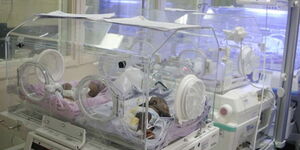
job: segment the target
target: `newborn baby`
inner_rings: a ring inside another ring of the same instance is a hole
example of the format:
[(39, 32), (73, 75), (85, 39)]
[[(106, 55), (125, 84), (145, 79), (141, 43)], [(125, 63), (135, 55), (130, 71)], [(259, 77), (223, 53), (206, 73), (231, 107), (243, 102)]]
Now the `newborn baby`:
[(161, 117), (171, 117), (169, 112), (169, 108), (165, 100), (161, 98), (157, 97), (151, 97), (151, 98), (149, 102), (149, 107), (156, 111), (159, 115)]
[(92, 97), (96, 97), (100, 92), (106, 88), (105, 84), (101, 83), (103, 82), (97, 81), (92, 81), (91, 83), (90, 81), (89, 87), (90, 91), (88, 93), (89, 96)]
[[(89, 89), (88, 96), (91, 97), (96, 97), (100, 92), (106, 88), (105, 84), (101, 83), (103, 82), (97, 81), (91, 81), (89, 84)], [(72, 85), (69, 83), (64, 83), (62, 86), (64, 91), (63, 92), (63, 97), (70, 100), (74, 101), (74, 93)]]
[[(155, 124), (154, 124), (159, 117), (170, 117), (169, 108), (165, 100), (161, 98), (157, 97), (151, 97), (150, 101), (149, 102), (149, 108), (150, 108), (148, 112), (148, 120), (149, 126), (153, 126), (146, 130), (146, 137), (149, 139), (154, 139), (155, 137), (155, 133), (154, 135), (153, 131), (155, 128)], [(137, 131), (141, 130), (145, 130), (143, 128), (143, 118), (145, 114), (145, 112), (140, 112), (136, 113), (135, 117), (139, 119), (137, 130)], [(147, 105), (143, 104), (142, 103), (141, 107), (145, 107)]]

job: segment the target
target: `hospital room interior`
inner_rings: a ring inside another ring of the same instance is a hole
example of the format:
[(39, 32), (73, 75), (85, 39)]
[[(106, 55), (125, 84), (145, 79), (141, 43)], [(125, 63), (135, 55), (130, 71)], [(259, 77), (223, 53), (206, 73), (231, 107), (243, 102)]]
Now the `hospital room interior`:
[(300, 150), (300, 40), (299, 35), (300, 13), (300, 0), (0, 0), (0, 150)]

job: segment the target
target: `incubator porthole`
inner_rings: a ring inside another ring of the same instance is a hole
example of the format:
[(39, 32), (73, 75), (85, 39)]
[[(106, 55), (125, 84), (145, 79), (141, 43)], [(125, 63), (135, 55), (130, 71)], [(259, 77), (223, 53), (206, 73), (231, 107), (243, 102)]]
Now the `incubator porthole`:
[(88, 76), (84, 78), (79, 82), (75, 92), (76, 97), (79, 101), (80, 107), (83, 112), (88, 116), (93, 119), (105, 122), (109, 121), (117, 117), (119, 113), (118, 111), (120, 106), (121, 96), (118, 91), (109, 80), (103, 78), (99, 76)]
[[(20, 94), (24, 95), (28, 100), (33, 101), (39, 101), (43, 100), (47, 96), (46, 85), (48, 85), (50, 82), (46, 70), (41, 64), (33, 62), (26, 62), (18, 68), (18, 80), (20, 92)], [(40, 74), (38, 75), (37, 76), (37, 71)], [(39, 79), (43, 78), (42, 79), (42, 80)]]
[(207, 56), (203, 53), (200, 52), (202, 51), (194, 50), (184, 50), (180, 52), (178, 56), (179, 60), (180, 70), (181, 71), (183, 75), (194, 74), (200, 77), (204, 75), (206, 70), (206, 62)]
[(238, 59), (238, 70), (241, 75), (245, 76), (250, 74), (254, 72), (255, 68), (258, 68), (260, 62), (260, 58), (257, 55), (253, 49), (247, 46), (246, 46), (242, 48)]
[[(45, 50), (36, 57), (38, 57), (36, 61), (41, 64), (46, 68), (49, 75), (51, 75), (51, 79), (55, 82), (58, 82), (63, 77), (64, 73), (64, 58), (61, 53), (56, 50), (50, 49), (46, 49), (48, 50)], [(43, 82), (43, 78), (41, 74), (37, 71), (38, 78)]]
[(176, 117), (180, 123), (194, 119), (201, 115), (204, 110), (205, 102), (206, 101), (205, 94), (205, 86), (203, 82), (194, 75), (188, 75), (182, 79), (177, 90), (175, 105), (175, 107)]

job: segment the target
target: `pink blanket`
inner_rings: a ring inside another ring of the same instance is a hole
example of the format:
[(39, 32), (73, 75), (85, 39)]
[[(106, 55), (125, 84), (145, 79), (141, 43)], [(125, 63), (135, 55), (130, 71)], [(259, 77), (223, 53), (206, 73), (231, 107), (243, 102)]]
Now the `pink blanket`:
[[(52, 94), (48, 96), (47, 97), (47, 98), (43, 100), (38, 102), (30, 100), (30, 99), (22, 97), (25, 100), (32, 104), (38, 105), (39, 106), (43, 109), (60, 116), (71, 120), (75, 119), (76, 116), (80, 115), (81, 111), (79, 105), (79, 101), (77, 100), (72, 101), (72, 100), (65, 98), (60, 94)], [(106, 103), (110, 101), (110, 98), (106, 89), (101, 92), (95, 97), (90, 97), (86, 99), (83, 103), (86, 107), (90, 107), (100, 105)], [(35, 92), (35, 93), (39, 95), (43, 95), (44, 91), (44, 87), (41, 85), (37, 85), (33, 86), (30, 86), (30, 90)], [(75, 86), (79, 83), (74, 81), (74, 82), (69, 83), (73, 86), (71, 87), (77, 87)]]

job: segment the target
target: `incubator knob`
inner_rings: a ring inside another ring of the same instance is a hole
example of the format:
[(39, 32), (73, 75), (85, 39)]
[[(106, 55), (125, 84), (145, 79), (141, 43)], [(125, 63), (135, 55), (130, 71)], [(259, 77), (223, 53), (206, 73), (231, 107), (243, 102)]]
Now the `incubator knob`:
[(231, 115), (232, 111), (232, 107), (230, 105), (226, 104), (225, 104), (221, 106), (219, 112), (223, 117)]
[(287, 79), (287, 74), (286, 73), (282, 73), (281, 75), (281, 79), (282, 81), (286, 81)]
[(125, 68), (126, 66), (126, 61), (120, 61), (118, 64), (119, 68)]

